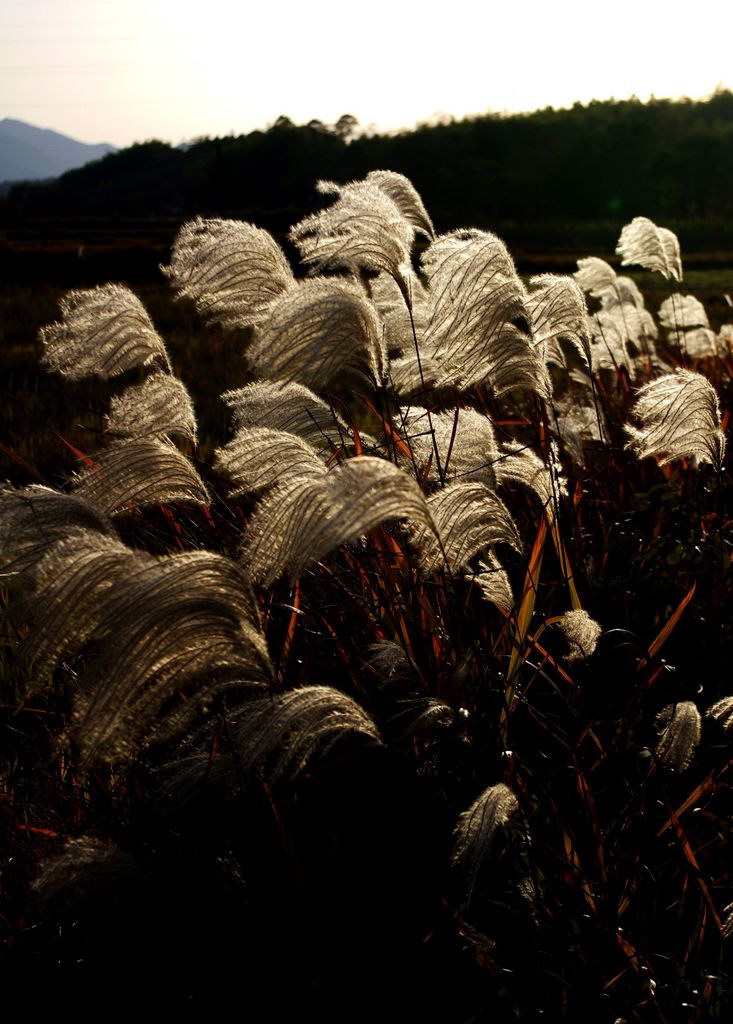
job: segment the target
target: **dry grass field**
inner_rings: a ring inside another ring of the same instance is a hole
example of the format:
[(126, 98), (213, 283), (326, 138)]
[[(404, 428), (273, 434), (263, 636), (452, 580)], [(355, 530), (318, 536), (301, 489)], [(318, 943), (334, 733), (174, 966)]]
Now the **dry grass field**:
[[(681, 269), (673, 235), (648, 224), (632, 224), (610, 265), (581, 253), (576, 275), (517, 272), (502, 242), (485, 231), (435, 235), (427, 211), (405, 178), (379, 175), (336, 190), (330, 206), (295, 226), (286, 253), (265, 232), (212, 220), (193, 223), (164, 257), (170, 276), (121, 272), (141, 263), (129, 249), (95, 265), (96, 253), (44, 255), (35, 281), (25, 265), (1, 287), (0, 590), (4, 610), (0, 713), (0, 921), (4, 1001), (11, 1016), (72, 1012), (82, 1019), (144, 1009), (195, 1021), (236, 1012), (274, 1020), (476, 1022), (530, 1020), (672, 1024), (729, 1020), (731, 1014), (733, 682), (733, 487), (725, 447), (733, 396), (733, 281), (726, 267)], [(96, 274), (119, 269), (111, 289)]]

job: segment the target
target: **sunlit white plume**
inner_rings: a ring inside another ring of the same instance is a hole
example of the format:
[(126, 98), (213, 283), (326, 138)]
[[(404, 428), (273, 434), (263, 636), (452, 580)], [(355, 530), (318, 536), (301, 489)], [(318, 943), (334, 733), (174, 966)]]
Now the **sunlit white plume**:
[(255, 376), (272, 380), (293, 381), (314, 389), (326, 390), (335, 383), (360, 381), (369, 384), (381, 384), (385, 369), (382, 328), (375, 309), (362, 290), (346, 281), (329, 278), (316, 278), (302, 281), (274, 301), (265, 320), (256, 328), (255, 337), (245, 356)]
[(44, 351), (43, 360), (46, 366), (73, 380), (95, 375), (104, 378), (111, 378), (136, 367), (153, 364), (168, 372), (171, 368), (165, 347), (140, 300), (127, 287), (109, 283), (92, 289), (70, 291), (60, 302), (61, 320), (41, 329), (40, 336)]
[(405, 296), (409, 296), (408, 282), (412, 274), (410, 259), (415, 230), (398, 205), (376, 182), (367, 180), (341, 185), (331, 182), (318, 182), (318, 191), (338, 197), (331, 206), (305, 218), (291, 229), (290, 237), (299, 250), (303, 261), (318, 271), (329, 269), (346, 269), (357, 274), (362, 270), (385, 271), (393, 277)]
[(194, 301), (199, 312), (205, 319), (233, 328), (242, 328), (259, 322), (271, 302), (295, 283), (292, 271), (281, 249), (269, 233), (246, 222), (220, 219), (204, 219), (200, 217), (182, 226), (173, 247), (170, 266), (162, 268), (170, 278), (179, 297), (186, 296)]
[(668, 374), (649, 383), (639, 390), (631, 413), (639, 426), (627, 425), (625, 429), (630, 439), (627, 445), (641, 458), (656, 455), (662, 464), (681, 458), (692, 458), (698, 463), (710, 463), (720, 470), (725, 452), (725, 438), (721, 430), (720, 413), (716, 390), (702, 374), (679, 368), (674, 374)]
[(463, 390), (479, 385), (487, 385), (497, 396), (515, 387), (524, 387), (546, 396), (551, 392), (549, 377), (531, 342), (526, 292), (505, 246), (497, 237), (487, 232), (468, 230), (439, 236), (423, 254), (422, 263), (427, 282), (429, 318), (425, 334), (420, 340), (426, 354), (432, 355), (447, 367), (450, 384)]
[(659, 227), (646, 217), (637, 217), (623, 228), (615, 252), (622, 257), (622, 265), (636, 264), (653, 271), (659, 271), (664, 277), (682, 281), (682, 267), (678, 239), (671, 230)]

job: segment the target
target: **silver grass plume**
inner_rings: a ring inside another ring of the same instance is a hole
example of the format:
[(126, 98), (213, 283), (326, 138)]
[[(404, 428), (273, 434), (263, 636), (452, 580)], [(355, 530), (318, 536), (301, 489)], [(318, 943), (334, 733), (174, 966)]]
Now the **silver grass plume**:
[(689, 358), (696, 359), (716, 356), (719, 352), (718, 338), (710, 328), (707, 314), (703, 305), (698, 299), (690, 295), (672, 295), (661, 304), (658, 315), (660, 324), (668, 330), (668, 341), (681, 349)]
[(643, 298), (635, 282), (628, 277), (618, 276), (612, 267), (602, 259), (595, 257), (588, 257), (577, 261), (578, 268), (573, 277), (582, 290), (600, 301), (604, 309), (614, 305), (633, 305), (640, 309), (644, 306)]
[(644, 308), (644, 300), (641, 292), (636, 283), (631, 278), (619, 275), (616, 279), (615, 285), (612, 291), (607, 292), (603, 297), (603, 303), (604, 307), (616, 304), (620, 304), (626, 306), (630, 305), (640, 309)]
[(470, 904), (480, 871), (488, 861), (495, 838), (519, 819), (519, 805), (516, 797), (505, 783), (497, 783), (487, 788), (459, 818), (455, 831), (452, 859), (454, 865), (465, 877), (466, 905)]
[(366, 659), (370, 667), (384, 684), (396, 681), (414, 683), (419, 671), (412, 659), (405, 651), (403, 646), (393, 641), (384, 639), (376, 642), (369, 646)]
[(273, 698), (264, 698), (244, 708), (234, 731), (238, 751), (243, 758), (243, 767), (246, 772), (263, 765), (275, 754), (267, 775), (272, 782), (284, 776), (294, 778), (318, 752), (322, 757), (342, 738), (356, 734), (374, 743), (381, 743), (377, 727), (362, 707), (351, 698), (333, 688), (326, 686), (309, 686), (297, 689)]
[(68, 657), (77, 655), (99, 628), (112, 606), (118, 609), (124, 605), (128, 588), (151, 577), (154, 585), (169, 578), (195, 586), (203, 593), (211, 592), (226, 597), (239, 616), (260, 628), (259, 608), (248, 578), (234, 562), (209, 552), (194, 552), (158, 559), (147, 553), (128, 548), (120, 540), (89, 530), (77, 530), (53, 545), (33, 569), (34, 595), (24, 609), (24, 617), (32, 623), (30, 633), (21, 650), (34, 665), (41, 661), (49, 669)]
[(588, 257), (577, 260), (578, 269), (573, 276), (582, 290), (595, 298), (601, 299), (605, 293), (615, 288), (616, 280), (616, 272), (607, 262), (597, 257)]
[(68, 840), (60, 852), (42, 864), (40, 875), (33, 883), (33, 889), (41, 903), (47, 903), (59, 897), (78, 897), (77, 888), (81, 886), (87, 899), (97, 890), (114, 887), (117, 894), (125, 883), (140, 880), (142, 871), (137, 861), (112, 842), (89, 836)]
[(733, 353), (733, 324), (726, 323), (721, 325), (717, 340), (721, 353)]
[(497, 448), (493, 426), (489, 418), (474, 409), (457, 407), (455, 411), (428, 414), (427, 410), (418, 406), (401, 409), (399, 417), (399, 432), (409, 446), (420, 479), (424, 479), (426, 467), (430, 466), (428, 477), (433, 482), (438, 481), (438, 473), (433, 451), (437, 448), (445, 479), (480, 480), (493, 487), (495, 483), (494, 462), (497, 456)]
[(690, 766), (697, 750), (701, 734), (701, 716), (695, 704), (691, 700), (665, 706), (659, 713), (656, 720), (659, 736), (656, 746), (656, 754), (664, 766), (681, 773)]
[(679, 244), (676, 236), (671, 230), (659, 227), (646, 217), (637, 217), (623, 228), (615, 252), (622, 257), (622, 265), (636, 264), (653, 271), (658, 271), (669, 279), (682, 280), (682, 269)]
[(335, 449), (351, 438), (350, 429), (332, 408), (305, 386), (292, 382), (274, 381), (258, 381), (236, 390), (225, 392), (221, 397), (231, 410), (234, 429), (260, 427), (291, 433), (318, 449)]
[(677, 346), (690, 359), (698, 359), (714, 357), (720, 355), (720, 346), (718, 336), (709, 328), (700, 327), (678, 332), (671, 331), (668, 335), (668, 342)]
[(48, 369), (56, 371), (74, 381), (93, 375), (110, 378), (136, 367), (154, 364), (167, 372), (171, 371), (169, 359), (164, 345), (141, 302), (129, 289), (121, 285), (109, 284), (86, 290), (71, 291), (60, 302), (61, 320), (41, 328), (40, 337), (44, 350), (43, 361)]
[(430, 317), (429, 297), (419, 277), (413, 274), (409, 279), (410, 303), (406, 304), (398, 286), (389, 275), (381, 273), (369, 282), (369, 292), (383, 324), (385, 348), (390, 358), (388, 373), (390, 386), (394, 394), (404, 399), (424, 396), (459, 378), (459, 372), (443, 359), (431, 354), (420, 340), (425, 335)]
[(723, 698), (715, 703), (707, 710), (706, 715), (718, 723), (727, 734), (733, 732), (733, 697), (729, 696)]
[(514, 522), (504, 503), (482, 482), (451, 482), (430, 496), (426, 502), (441, 541), (441, 551), (426, 531), (423, 540), (427, 546), (422, 570), (429, 575), (445, 562), (451, 572), (463, 571), (477, 554), (499, 543), (506, 543), (521, 553), (522, 545)]
[(593, 654), (602, 631), (598, 624), (585, 610), (577, 609), (565, 613), (557, 626), (563, 634), (569, 646), (569, 653), (565, 656), (564, 660), (569, 663), (585, 661)]
[(557, 425), (563, 451), (569, 454), (580, 467), (586, 465), (584, 446), (586, 442), (603, 442), (606, 432), (605, 419), (601, 409), (569, 400), (565, 401), (560, 400), (554, 404)]
[(473, 573), (465, 573), (466, 578), (478, 586), (483, 599), (495, 605), (509, 614), (514, 606), (514, 597), (508, 575), (492, 552), (488, 552), (487, 557), (483, 560), (479, 560), (477, 572)]
[(323, 476), (304, 478), (276, 487), (265, 496), (256, 507), (244, 536), (243, 557), (252, 578), (268, 587), (286, 572), (294, 580), (308, 567), (342, 544), (353, 542), (384, 521), (395, 519), (408, 519), (435, 531), (423, 493), (413, 479), (395, 465), (379, 458), (365, 456), (348, 460)]
[(627, 444), (640, 459), (654, 454), (662, 464), (681, 458), (693, 458), (696, 463), (711, 463), (719, 471), (722, 465), (725, 451), (725, 438), (721, 430), (720, 413), (716, 390), (702, 374), (679, 368), (674, 374), (669, 374), (650, 382), (639, 390), (631, 413), (639, 426), (626, 425), (625, 429), (630, 439)]
[(162, 558), (117, 578), (105, 594), (99, 622), (88, 642), (96, 657), (87, 658), (74, 707), (74, 730), (85, 762), (124, 760), (136, 754), (142, 746), (172, 738), (190, 725), (226, 689), (246, 690), (271, 684), (272, 670), (259, 623), (259, 614), (247, 575), (230, 560), (207, 552), (194, 552)]
[(631, 357), (628, 346), (630, 339), (625, 318), (618, 305), (610, 309), (602, 309), (590, 318), (592, 365), (597, 368), (612, 369), (623, 367), (631, 371)]
[(304, 280), (278, 298), (271, 306), (268, 317), (258, 328), (246, 356), (249, 367), (257, 377), (283, 381), (294, 381), (310, 388), (326, 390), (337, 381), (343, 382), (345, 378), (381, 384), (384, 376), (385, 364), (381, 326), (376, 311), (362, 291), (349, 283), (331, 278)]
[(74, 480), (74, 488), (78, 496), (99, 512), (112, 517), (129, 510), (172, 501), (188, 501), (206, 506), (210, 500), (206, 487), (189, 460), (170, 441), (153, 438), (139, 438), (114, 443), (94, 456), (94, 466), (81, 471)]
[(415, 230), (392, 198), (376, 183), (365, 181), (358, 181), (340, 186), (332, 182), (319, 182), (316, 187), (323, 193), (337, 195), (336, 201), (329, 207), (305, 218), (291, 229), (290, 238), (300, 251), (302, 260), (317, 271), (342, 268), (357, 274), (362, 270), (384, 271), (392, 275), (409, 302), (408, 282), (412, 276), (411, 253)]
[(403, 175), (392, 171), (382, 170), (374, 170), (367, 174), (365, 181), (376, 185), (392, 199), (405, 218), (415, 229), (430, 239), (435, 237), (433, 225), (421, 198), (411, 181)]
[(38, 674), (52, 671), (60, 662), (74, 657), (80, 653), (98, 627), (103, 614), (105, 596), (116, 580), (152, 563), (154, 558), (146, 553), (134, 551), (115, 538), (92, 530), (76, 530), (68, 534), (66, 538), (50, 546), (46, 556), (36, 565), (33, 575), (35, 585), (33, 598), (25, 603), (22, 609), (22, 618), (31, 626), (19, 654), (31, 670)]
[(419, 339), (424, 333), (428, 320), (427, 295), (419, 278), (413, 274), (409, 280), (411, 302), (409, 308), (405, 301), (402, 292), (392, 277), (382, 271), (368, 282), (368, 292), (383, 324), (386, 351), (391, 358), (414, 355), (414, 339), (413, 328)]
[(471, 340), (475, 343), (464, 348), (459, 344), (444, 354), (446, 361), (455, 364), (460, 368), (458, 378), (453, 382), (462, 392), (477, 386), (489, 387), (494, 396), (498, 397), (511, 390), (523, 388), (549, 400), (552, 388), (549, 376), (543, 363), (531, 346), (529, 337), (521, 327), (511, 322), (493, 325), (496, 329), (481, 332)]
[[(656, 369), (659, 363), (654, 343), (658, 335), (656, 323), (645, 307), (643, 296), (634, 281), (628, 277), (616, 276), (607, 264), (597, 260), (612, 276), (609, 282), (605, 274), (599, 274), (603, 279), (603, 284), (598, 281), (591, 294), (601, 299), (601, 309), (591, 318), (592, 350), (599, 368), (615, 369), (621, 366), (626, 367), (633, 377), (639, 369), (649, 374), (650, 365)], [(632, 348), (644, 354), (638, 367), (632, 357)], [(580, 282), (594, 276), (584, 274), (579, 271), (576, 277)]]
[(393, 704), (393, 711), (388, 720), (384, 731), (389, 730), (390, 741), (414, 743), (416, 738), (423, 736), (429, 743), (437, 734), (458, 725), (459, 729), (463, 723), (462, 710), (457, 712), (437, 697), (415, 696), (396, 697)]
[(703, 304), (695, 296), (675, 294), (667, 298), (661, 305), (658, 312), (658, 317), (660, 325), (671, 330), (684, 331), (699, 327), (709, 328), (709, 321)]
[(158, 371), (150, 374), (141, 384), (132, 386), (111, 399), (109, 413), (106, 419), (106, 432), (122, 437), (179, 436), (195, 444), (197, 437), (197, 424), (190, 396), (182, 382), (168, 374)]
[(413, 351), (390, 361), (389, 370), (389, 384), (392, 392), (402, 400), (419, 399), (424, 402), (425, 396), (444, 387), (448, 387), (460, 380), (461, 376), (459, 369), (447, 363), (443, 358), (426, 353), (419, 356)]
[(515, 442), (508, 442), (503, 446), (501, 456), (496, 459), (495, 468), (496, 479), (499, 486), (508, 481), (517, 481), (536, 495), (544, 507), (551, 507), (554, 500), (558, 499), (558, 479), (553, 483), (552, 473), (543, 460), (531, 450)]
[(108, 517), (90, 506), (84, 499), (76, 495), (63, 493), (41, 485), (31, 485), (24, 488), (0, 487), (0, 572), (17, 574), (32, 573), (51, 547), (72, 533), (96, 534), (113, 540), (117, 539), (117, 531)]
[(643, 307), (633, 306), (626, 304), (622, 308), (628, 338), (641, 350), (646, 351), (650, 346), (653, 353), (653, 342), (658, 336), (657, 326), (650, 312)]
[(229, 328), (243, 328), (259, 322), (266, 313), (271, 302), (294, 284), (294, 276), (282, 250), (269, 233), (248, 223), (235, 220), (197, 218), (182, 227), (175, 241), (169, 266), (162, 268), (172, 281), (178, 297), (185, 296), (194, 300), (199, 313), (209, 322), (215, 322)]
[(528, 307), (531, 320), (533, 340), (545, 363), (551, 362), (563, 367), (567, 363), (559, 342), (566, 341), (573, 345), (587, 365), (591, 366), (590, 335), (586, 304), (581, 288), (571, 277), (548, 274), (531, 277)]
[[(501, 239), (492, 233), (477, 229), (459, 229), (437, 236), (421, 257), (421, 267), (432, 291), (443, 292), (450, 284), (459, 269), (466, 264), (472, 264), (477, 261), (483, 268), (482, 272), (509, 278), (516, 276), (516, 268), (508, 249)], [(469, 274), (468, 280), (473, 280), (473, 274)]]
[(622, 329), (626, 338), (638, 344), (641, 336), (648, 339), (656, 339), (658, 335), (657, 324), (645, 306), (644, 299), (636, 283), (628, 277), (617, 276), (613, 288), (605, 291), (601, 297), (601, 309), (598, 315), (614, 318), (622, 324)]
[(635, 368), (631, 354), (630, 346), (639, 351), (645, 353), (655, 366), (658, 362), (654, 342), (658, 334), (656, 325), (649, 311), (632, 303), (619, 303), (613, 302), (606, 305), (589, 320), (592, 337), (591, 349), (595, 366), (603, 368), (614, 368), (624, 366), (635, 376)]
[(239, 428), (233, 439), (215, 452), (214, 469), (233, 480), (236, 486), (231, 491), (231, 495), (256, 494), (261, 493), (280, 483), (291, 482), (300, 477), (309, 477), (327, 473), (326, 467), (312, 446), (306, 441), (289, 432), (263, 427)]
[(457, 712), (447, 704), (435, 698), (421, 696), (395, 701), (395, 713), (389, 717), (389, 726), (391, 737), (396, 741), (410, 740), (422, 734), (432, 734), (449, 729), (457, 721)]
[(313, 685), (272, 696), (248, 700), (227, 714), (226, 731), (228, 743), (220, 746), (217, 757), (211, 759), (211, 729), (202, 729), (186, 741), (180, 755), (170, 767), (170, 788), (184, 798), (204, 782), (226, 792), (237, 793), (244, 782), (255, 773), (273, 783), (282, 778), (294, 779), (317, 756), (324, 757), (341, 739), (359, 736), (363, 742), (382, 745), (376, 726), (365, 710), (352, 699), (336, 689), (327, 686)]
[(430, 319), (421, 343), (427, 353), (456, 368), (455, 378), (449, 383), (464, 390), (479, 385), (487, 385), (497, 396), (516, 387), (524, 387), (546, 396), (551, 393), (551, 385), (544, 366), (532, 347), (530, 334), (526, 292), (503, 243), (489, 232), (470, 230), (438, 237), (423, 255), (422, 264), (427, 278)]
[(408, 697), (396, 695), (394, 713), (389, 715), (388, 722), (391, 738), (398, 741), (412, 738), (419, 734), (449, 728), (456, 720), (456, 713), (452, 707), (439, 699), (422, 696), (412, 696), (416, 690), (424, 689), (426, 685), (418, 667), (400, 644), (389, 640), (382, 640), (369, 645), (366, 661), (384, 687), (394, 687), (395, 693), (408, 693)]

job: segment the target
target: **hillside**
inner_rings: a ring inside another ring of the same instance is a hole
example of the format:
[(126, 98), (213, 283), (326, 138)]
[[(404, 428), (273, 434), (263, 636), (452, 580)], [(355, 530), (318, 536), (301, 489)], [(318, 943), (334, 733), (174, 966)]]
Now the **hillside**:
[(6, 118), (0, 121), (0, 183), (25, 180), (39, 180), (57, 177), (67, 171), (98, 159), (116, 149), (112, 145), (104, 143), (95, 145), (86, 144), (52, 130), (39, 128), (18, 120)]

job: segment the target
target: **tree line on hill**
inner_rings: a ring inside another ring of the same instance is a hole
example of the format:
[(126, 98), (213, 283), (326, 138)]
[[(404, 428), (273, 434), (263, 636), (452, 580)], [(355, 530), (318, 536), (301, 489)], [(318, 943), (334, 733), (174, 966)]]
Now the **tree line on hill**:
[(345, 181), (363, 177), (370, 169), (385, 168), (406, 174), (420, 192), (440, 231), (464, 225), (497, 230), (500, 225), (508, 242), (529, 247), (593, 243), (588, 227), (603, 225), (603, 238), (611, 238), (618, 227), (641, 214), (680, 231), (687, 251), (733, 250), (733, 92), (720, 90), (706, 100), (602, 101), (563, 110), (545, 109), (522, 115), (488, 115), (419, 126), (398, 134), (360, 134), (355, 119), (345, 114), (333, 127), (316, 121), (300, 126), (281, 116), (269, 129), (235, 137), (204, 138), (183, 149), (158, 141), (140, 143), (48, 182), (16, 185), (0, 205), (0, 215), (6, 223), (34, 217), (162, 217), (182, 220), (198, 214), (249, 219), (279, 234), (324, 200), (313, 187), (318, 178)]

